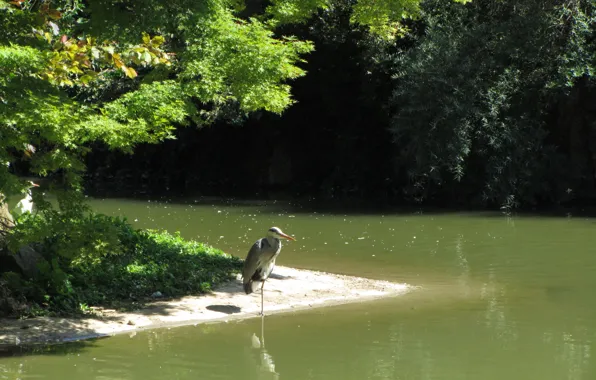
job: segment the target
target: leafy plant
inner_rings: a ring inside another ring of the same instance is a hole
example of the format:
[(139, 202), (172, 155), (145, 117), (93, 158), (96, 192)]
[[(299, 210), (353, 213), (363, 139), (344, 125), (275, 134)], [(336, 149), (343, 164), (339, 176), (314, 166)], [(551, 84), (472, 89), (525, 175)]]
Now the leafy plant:
[(28, 302), (38, 305), (37, 310), (54, 313), (77, 313), (87, 310), (91, 306), (132, 303), (149, 299), (154, 292), (158, 291), (169, 297), (203, 293), (208, 291), (214, 286), (230, 279), (241, 267), (242, 261), (214, 248), (198, 242), (184, 240), (178, 233), (172, 235), (166, 232), (135, 230), (124, 219), (91, 213), (80, 219), (68, 219), (53, 212), (44, 216), (40, 214), (23, 218), (11, 235), (10, 243), (36, 241), (38, 250), (43, 254), (44, 260), (40, 263), (38, 275), (33, 278), (25, 279), (16, 274), (4, 273), (5, 285), (15, 294), (26, 298)]

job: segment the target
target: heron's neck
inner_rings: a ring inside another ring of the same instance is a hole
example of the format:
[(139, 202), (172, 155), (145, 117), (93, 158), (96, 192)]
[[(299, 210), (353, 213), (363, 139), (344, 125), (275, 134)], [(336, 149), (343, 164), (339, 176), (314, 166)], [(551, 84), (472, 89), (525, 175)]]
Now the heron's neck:
[(280, 247), (281, 245), (281, 241), (278, 239), (272, 236), (267, 236), (267, 240), (270, 246), (275, 247)]

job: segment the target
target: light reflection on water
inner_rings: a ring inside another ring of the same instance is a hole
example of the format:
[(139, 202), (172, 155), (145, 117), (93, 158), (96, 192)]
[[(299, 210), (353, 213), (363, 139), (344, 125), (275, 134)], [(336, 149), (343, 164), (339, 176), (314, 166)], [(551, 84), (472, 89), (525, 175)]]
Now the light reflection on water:
[[(596, 370), (591, 355), (596, 328), (596, 298), (592, 296), (596, 283), (596, 237), (591, 220), (551, 218), (512, 218), (464, 214), (426, 215), (414, 214), (390, 215), (307, 213), (281, 205), (265, 206), (186, 205), (110, 200), (93, 202), (103, 213), (124, 214), (139, 227), (178, 230), (186, 237), (198, 239), (243, 257), (250, 245), (274, 224), (298, 238), (298, 242), (284, 245), (279, 264), (413, 283), (424, 288), (401, 298), (267, 317), (263, 327), (259, 318), (234, 323), (201, 325), (157, 330), (53, 348), (50, 352), (0, 358), (0, 379), (66, 379), (239, 379), (380, 379), (557, 379), (582, 380), (596, 378)], [(266, 328), (266, 346), (262, 347), (262, 327)]]

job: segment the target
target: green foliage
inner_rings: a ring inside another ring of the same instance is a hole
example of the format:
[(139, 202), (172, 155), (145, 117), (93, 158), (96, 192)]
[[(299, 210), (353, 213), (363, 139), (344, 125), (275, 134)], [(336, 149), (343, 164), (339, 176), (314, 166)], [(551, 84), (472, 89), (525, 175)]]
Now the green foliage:
[(359, 0), (357, 4), (354, 6), (351, 20), (358, 23), (369, 26), (372, 33), (389, 39), (393, 38), (397, 35), (403, 35), (406, 30), (401, 23), (405, 18), (416, 17), (419, 13), (419, 0), (404, 0), (400, 1), (388, 0)]
[(564, 171), (565, 159), (547, 140), (549, 135), (548, 116), (553, 106), (569, 87), (578, 85), (577, 78), (591, 78), (596, 60), (592, 35), (596, 8), (592, 1), (569, 2), (557, 7), (545, 0), (492, 2), (479, 0), (465, 6), (439, 1), (426, 1), (423, 15), (426, 25), (425, 35), (416, 48), (395, 60), (398, 71), (396, 88), (392, 102), (397, 111), (391, 128), (401, 149), (400, 168), (408, 171), (409, 181), (408, 193), (417, 200), (428, 200), (448, 188), (464, 198), (502, 205), (507, 208), (520, 204), (531, 204), (541, 200), (562, 199), (570, 184), (560, 180), (569, 177)]
[[(166, 80), (141, 85), (137, 91), (127, 93), (118, 99), (106, 105), (102, 110), (101, 115), (93, 116), (86, 120), (81, 127), (88, 131), (84, 141), (91, 142), (99, 138), (109, 146), (125, 150), (129, 150), (135, 145), (142, 142), (155, 143), (162, 141), (167, 138), (171, 138), (174, 125), (187, 125), (191, 118), (196, 116), (196, 110), (189, 100), (182, 96), (182, 91), (178, 83)], [(148, 103), (154, 106), (148, 109)]]
[(33, 48), (29, 47), (1, 46), (0, 49), (0, 64), (1, 84), (4, 85), (8, 84), (11, 78), (24, 75), (35, 69), (39, 69), (43, 59), (39, 51)]
[(88, 212), (84, 217), (75, 217), (50, 210), (42, 214), (28, 215), (21, 218), (9, 237), (9, 245), (33, 244), (45, 259), (39, 263), (39, 274), (35, 278), (26, 279), (9, 272), (2, 274), (4, 286), (18, 299), (23, 298), (37, 307), (30, 309), (37, 313), (76, 313), (86, 310), (90, 306), (125, 304), (147, 300), (154, 292), (159, 291), (165, 296), (170, 297), (202, 293), (210, 290), (213, 286), (230, 279), (241, 268), (241, 260), (232, 257), (212, 247), (196, 242), (183, 240), (178, 233), (172, 235), (166, 232), (135, 230), (123, 219)]
[(124, 221), (89, 212), (79, 214), (74, 208), (66, 207), (69, 211), (63, 212), (50, 208), (41, 213), (25, 214), (17, 219), (18, 223), (9, 236), (7, 243), (10, 250), (16, 252), (21, 246), (39, 243), (43, 245), (44, 254), (49, 258), (63, 258), (74, 263), (83, 262), (98, 262), (104, 257), (120, 253), (122, 249), (121, 241), (122, 239), (121, 232), (127, 226)]
[(275, 23), (283, 24), (292, 23), (301, 23), (305, 22), (320, 9), (325, 10), (329, 9), (333, 2), (329, 0), (272, 0), (270, 5), (266, 9), (267, 14), (272, 17)]
[(192, 22), (199, 26), (186, 31), (186, 39), (190, 46), (180, 57), (183, 63), (180, 75), (186, 93), (197, 97), (203, 102), (220, 105), (234, 100), (238, 101), (243, 111), (255, 111), (259, 109), (280, 113), (290, 104), (290, 87), (282, 82), (305, 75), (304, 71), (294, 64), (300, 61), (299, 55), (312, 51), (312, 45), (307, 42), (298, 41), (293, 38), (275, 39), (272, 32), (256, 19), (244, 21), (234, 17), (227, 12), (220, 9), (215, 17), (197, 17)]
[[(350, 22), (354, 25), (362, 25), (372, 34), (387, 40), (393, 40), (398, 36), (402, 36), (409, 30), (404, 23), (405, 20), (418, 17), (420, 13), (420, 0), (355, 0), (350, 2), (352, 6), (352, 11)], [(266, 9), (266, 14), (271, 17), (270, 24), (275, 25), (294, 23), (305, 23), (317, 12), (327, 12), (333, 8), (341, 8), (344, 4), (343, 0), (271, 0), (270, 4)], [(459, 3), (467, 4), (470, 0), (450, 0)]]
[(241, 261), (225, 254), (221, 251), (201, 243), (183, 240), (179, 234), (171, 235), (166, 232), (150, 231), (127, 231), (127, 240), (123, 254), (98, 262), (79, 262), (73, 266), (73, 285), (83, 290), (85, 302), (92, 304), (104, 303), (116, 300), (144, 300), (157, 290), (168, 297), (202, 293), (210, 290), (215, 285), (231, 279), (231, 275), (238, 272), (241, 266)]

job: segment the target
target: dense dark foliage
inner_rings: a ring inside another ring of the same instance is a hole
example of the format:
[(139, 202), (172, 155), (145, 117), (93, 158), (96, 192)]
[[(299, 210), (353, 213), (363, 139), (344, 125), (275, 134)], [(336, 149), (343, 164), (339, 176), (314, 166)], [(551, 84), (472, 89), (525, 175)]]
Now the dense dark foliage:
[(239, 127), (226, 119), (211, 128), (178, 130), (178, 139), (159, 146), (141, 146), (132, 157), (99, 151), (89, 157), (89, 189), (95, 194), (167, 194), (245, 196), (279, 196), (278, 190), (293, 196), (314, 196), (326, 199), (370, 200), (384, 204), (406, 202), (477, 206), (503, 206), (507, 208), (550, 205), (572, 201), (586, 202), (594, 199), (596, 164), (596, 111), (593, 74), (596, 48), (594, 44), (594, 2), (585, 1), (508, 0), (502, 1), (476, 0), (465, 5), (437, 0), (424, 1), (421, 20), (411, 22), (411, 33), (391, 45), (350, 24), (351, 2), (347, 1), (315, 16), (307, 25), (290, 27), (300, 38), (312, 40), (316, 47), (304, 67), (309, 74), (295, 82), (293, 90), (297, 103), (279, 117), (266, 113), (253, 115)]
[(416, 47), (396, 60), (396, 67), (401, 67), (391, 103), (396, 109), (391, 128), (401, 149), (399, 159), (400, 169), (408, 172), (408, 181), (404, 185), (408, 195), (419, 200), (445, 197), (467, 203), (502, 205), (508, 208), (520, 205), (538, 205), (594, 196), (595, 145), (591, 141), (595, 121), (592, 73), (596, 50), (593, 41), (594, 3), (586, 1), (555, 2), (542, 0), (504, 1), (499, 2), (479, 0), (463, 7), (440, 1), (427, 1), (425, 8), (426, 32)]

